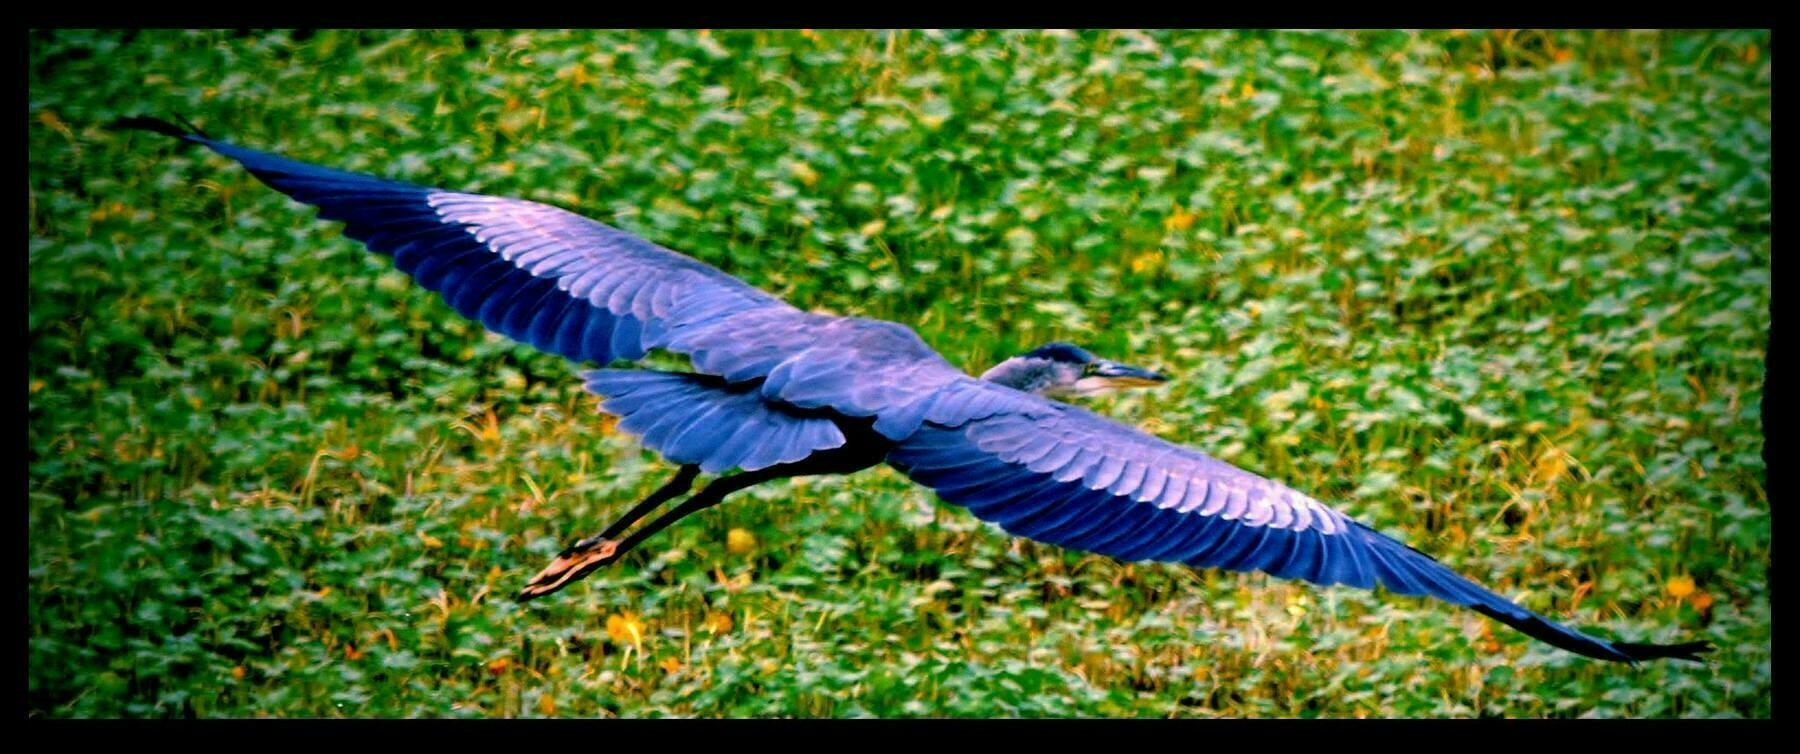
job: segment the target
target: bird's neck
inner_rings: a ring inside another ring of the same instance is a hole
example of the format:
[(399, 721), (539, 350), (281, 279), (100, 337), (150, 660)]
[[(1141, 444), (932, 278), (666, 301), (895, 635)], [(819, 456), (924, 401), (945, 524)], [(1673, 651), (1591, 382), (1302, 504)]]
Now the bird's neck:
[(1041, 393), (1058, 382), (1055, 363), (1048, 360), (1014, 357), (1002, 362), (983, 374), (981, 379), (1026, 392)]

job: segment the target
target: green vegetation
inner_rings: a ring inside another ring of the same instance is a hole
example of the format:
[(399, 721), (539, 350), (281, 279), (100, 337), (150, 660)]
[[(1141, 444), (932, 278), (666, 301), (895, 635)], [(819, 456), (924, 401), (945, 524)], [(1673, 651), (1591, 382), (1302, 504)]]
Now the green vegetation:
[[(1771, 292), (1771, 42), (1769, 32), (1468, 33), (285, 33), (53, 31), (28, 37), (29, 716), (1767, 716), (1771, 713), (1770, 530), (1760, 417)], [(670, 529), (611, 569), (553, 598), (519, 606), (509, 596), (565, 543), (594, 532), (672, 471), (597, 414), (568, 363), (487, 334), (326, 223), (213, 154), (104, 125), (131, 114), (186, 117), (221, 138), (355, 171), (561, 204), (699, 257), (802, 306), (900, 321), (971, 372), (1054, 337), (1178, 376), (1167, 388), (1100, 402), (1095, 409), (1307, 490), (1531, 607), (1595, 633), (1635, 641), (1712, 640), (1712, 662), (1615, 666), (1551, 649), (1465, 610), (1423, 600), (1100, 558), (1014, 540), (887, 471), (761, 487)]]

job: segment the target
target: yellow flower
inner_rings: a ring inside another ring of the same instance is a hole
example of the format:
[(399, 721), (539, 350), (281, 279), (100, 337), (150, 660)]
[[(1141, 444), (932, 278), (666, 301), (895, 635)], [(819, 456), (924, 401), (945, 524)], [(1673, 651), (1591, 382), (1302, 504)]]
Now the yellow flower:
[(1696, 585), (1692, 578), (1684, 575), (1669, 579), (1666, 585), (1666, 589), (1670, 595), (1678, 599), (1684, 598), (1695, 591)]
[(789, 174), (798, 179), (806, 186), (810, 188), (818, 182), (820, 176), (809, 164), (799, 161), (795, 161), (788, 166)]
[(755, 549), (757, 541), (754, 535), (746, 530), (739, 528), (734, 528), (729, 530), (727, 537), (727, 549), (730, 554), (739, 555), (750, 553)]
[(1177, 204), (1163, 222), (1166, 230), (1171, 231), (1185, 230), (1191, 227), (1197, 218), (1196, 214), (1189, 212)]
[(629, 642), (636, 646), (641, 644), (644, 631), (644, 627), (638, 616), (631, 612), (627, 611), (607, 617), (606, 630), (608, 637), (617, 642)]

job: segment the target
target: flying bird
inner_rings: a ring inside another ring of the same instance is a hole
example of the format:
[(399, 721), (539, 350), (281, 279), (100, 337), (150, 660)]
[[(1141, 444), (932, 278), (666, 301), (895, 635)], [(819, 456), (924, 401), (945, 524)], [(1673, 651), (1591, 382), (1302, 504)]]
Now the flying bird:
[[(271, 188), (319, 209), (320, 218), (345, 223), (345, 234), (381, 254), (463, 315), (502, 335), (568, 359), (602, 366), (583, 373), (585, 388), (603, 398), (600, 407), (679, 469), (670, 480), (601, 532), (567, 547), (519, 592), (521, 601), (549, 595), (600, 569), (681, 518), (719, 503), (733, 492), (772, 480), (820, 474), (849, 474), (884, 463), (1013, 535), (1128, 561), (1154, 561), (1242, 571), (1433, 598), (1472, 609), (1546, 643), (1589, 657), (1626, 663), (1657, 658), (1699, 660), (1708, 643), (1629, 643), (1590, 636), (1514, 604), (1419, 552), (1290, 487), (1059, 400), (1160, 383), (1162, 374), (1105, 359), (1069, 343), (1052, 343), (1008, 359), (975, 378), (945, 360), (910, 329), (893, 322), (806, 312), (696, 259), (560, 208), (530, 201), (431, 188), (322, 167), (214, 139), (191, 125), (135, 116), (115, 125), (172, 136), (234, 160)], [(653, 348), (688, 357), (690, 372), (607, 368), (617, 361), (637, 361)], [(685, 496), (672, 510), (627, 534), (627, 530), (661, 506)], [(692, 492), (702, 473), (717, 477)]]

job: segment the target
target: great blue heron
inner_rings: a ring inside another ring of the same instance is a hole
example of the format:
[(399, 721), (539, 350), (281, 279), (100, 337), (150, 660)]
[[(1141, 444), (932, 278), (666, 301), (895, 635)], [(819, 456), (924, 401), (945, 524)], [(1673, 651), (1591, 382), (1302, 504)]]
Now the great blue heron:
[[(600, 368), (585, 372), (586, 385), (627, 431), (680, 467), (673, 478), (600, 533), (569, 546), (519, 592), (521, 601), (550, 594), (608, 564), (664, 528), (751, 485), (788, 477), (853, 473), (884, 462), (1011, 534), (1126, 561), (1160, 561), (1235, 570), (1432, 597), (1466, 606), (1549, 644), (1590, 657), (1625, 662), (1664, 657), (1698, 661), (1706, 642), (1665, 645), (1618, 642), (1592, 637), (1533, 613), (1449, 570), (1429, 557), (1281, 484), (1055, 399), (1117, 387), (1160, 383), (1161, 375), (1096, 357), (1074, 345), (1054, 343), (1007, 360), (975, 379), (947, 362), (908, 328), (891, 322), (804, 312), (715, 268), (601, 223), (541, 203), (429, 188), (311, 165), (210, 138), (198, 129), (133, 117), (118, 125), (174, 136), (234, 160), (267, 185), (346, 224), (346, 232), (492, 331), (576, 361), (640, 360), (651, 348), (688, 356), (695, 372)], [(619, 536), (658, 507), (689, 492), (698, 475), (732, 471), (626, 537)]]

